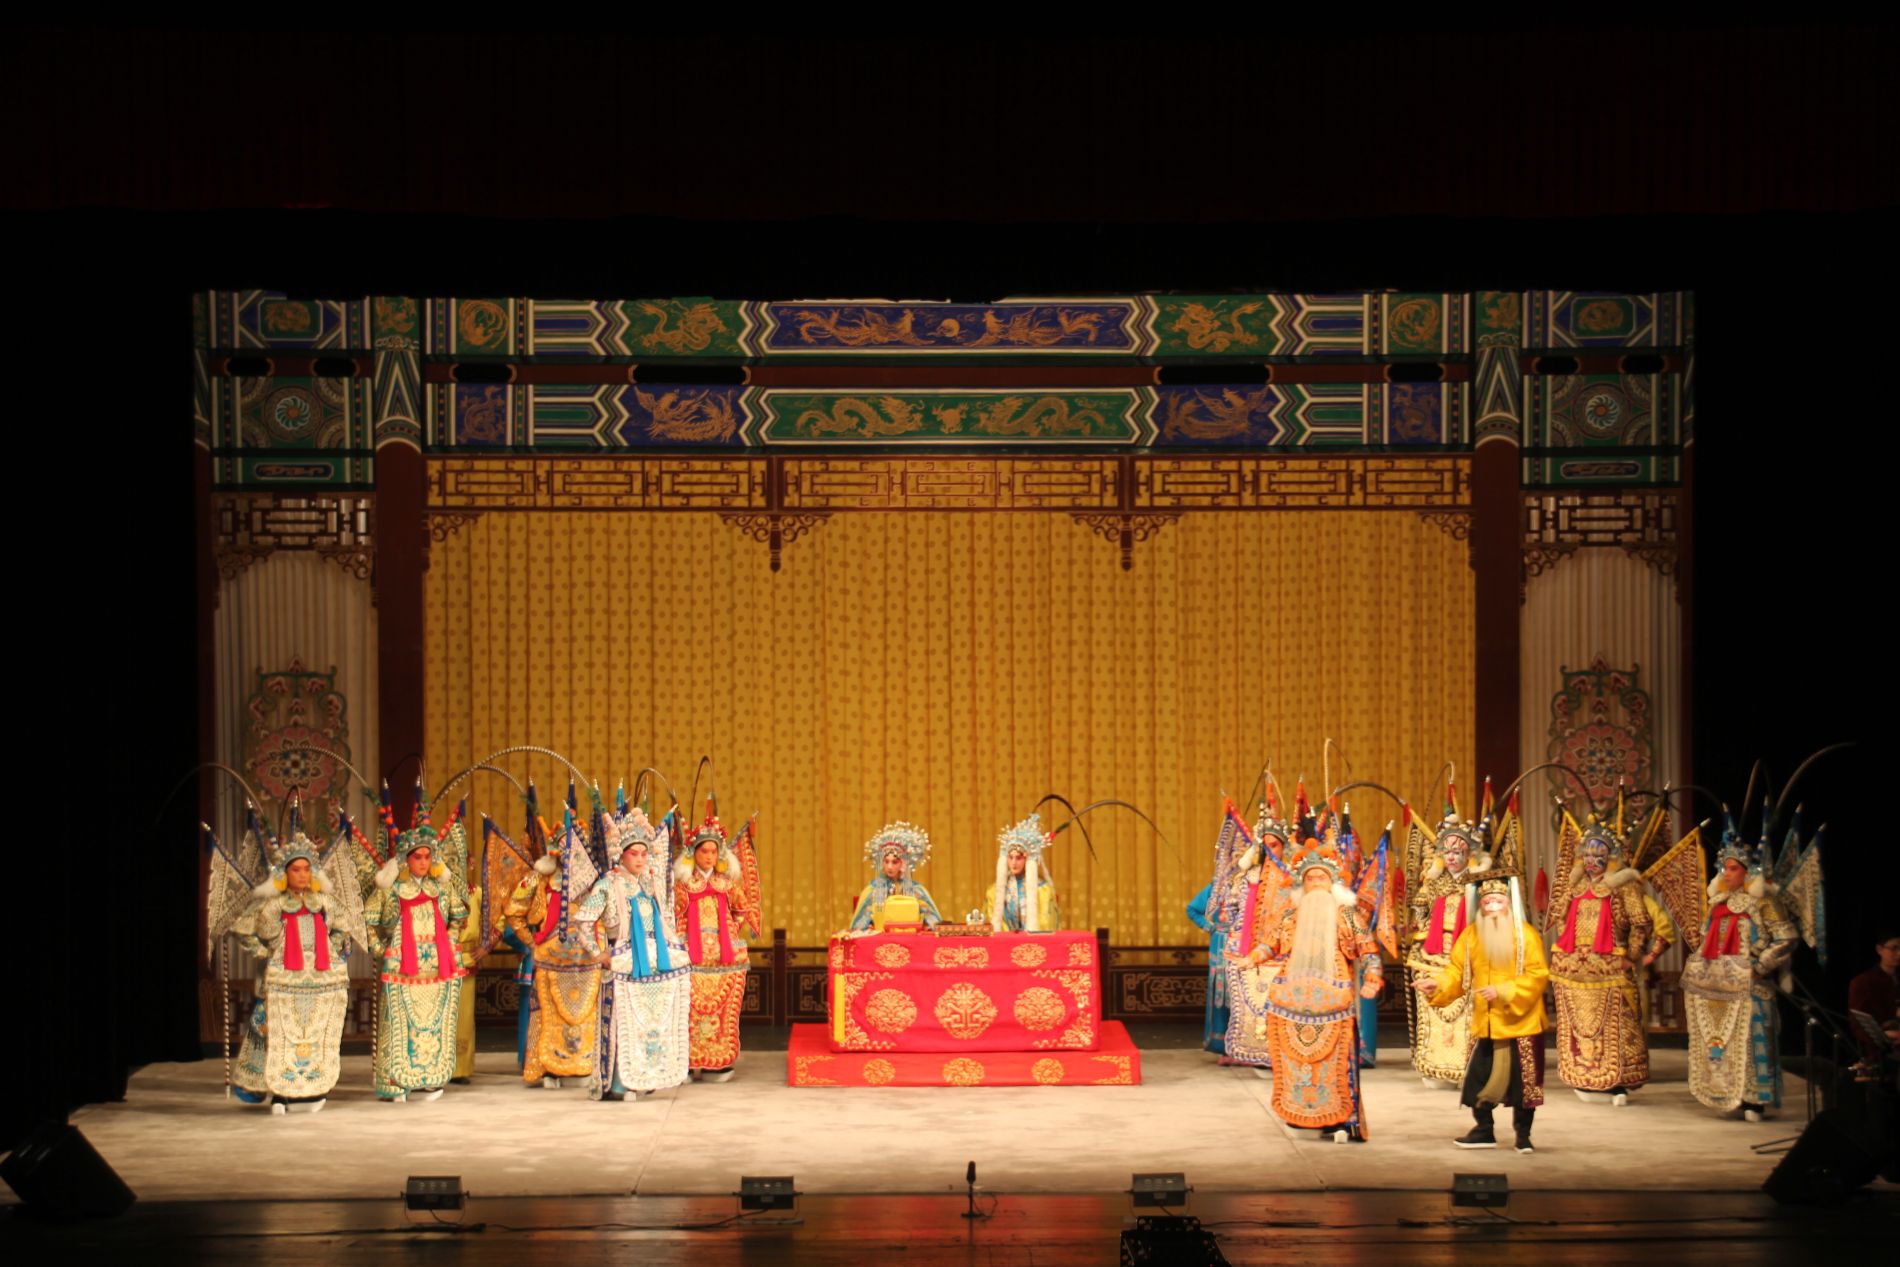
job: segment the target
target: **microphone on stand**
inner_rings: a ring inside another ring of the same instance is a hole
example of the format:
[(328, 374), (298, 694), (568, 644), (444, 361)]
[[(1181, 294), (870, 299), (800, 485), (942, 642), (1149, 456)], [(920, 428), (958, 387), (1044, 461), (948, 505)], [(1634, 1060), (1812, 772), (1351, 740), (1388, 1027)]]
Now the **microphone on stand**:
[(967, 1163), (966, 1178), (968, 1209), (959, 1216), (968, 1219), (975, 1219), (985, 1217), (976, 1209), (974, 1195), (975, 1191), (976, 1173), (976, 1163), (972, 1160)]

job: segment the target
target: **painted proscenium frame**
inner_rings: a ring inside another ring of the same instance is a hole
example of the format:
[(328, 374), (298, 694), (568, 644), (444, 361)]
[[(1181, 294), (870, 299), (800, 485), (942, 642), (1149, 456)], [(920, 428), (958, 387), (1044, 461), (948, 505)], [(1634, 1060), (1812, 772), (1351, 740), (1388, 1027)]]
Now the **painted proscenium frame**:
[(395, 441), (441, 455), (776, 451), (984, 453), (1001, 451), (1459, 453), (1494, 435), (1524, 447), (1527, 484), (1583, 487), (1671, 484), (1692, 423), (1693, 297), (1676, 291), (1642, 295), (1553, 292), (1282, 294), (1013, 299), (986, 305), (864, 302), (770, 302), (684, 298), (589, 301), (490, 298), (311, 300), (254, 290), (197, 296), (198, 438), (218, 456), (219, 487), (373, 484), (373, 451)]
[[(1693, 441), (1694, 307), (1688, 292), (1495, 291), (1024, 297), (983, 304), (670, 298), (568, 301), (518, 297), (312, 299), (256, 289), (194, 296), (194, 437), (204, 453), (200, 507), (218, 550), (368, 549), (387, 641), (413, 648), (423, 624), (415, 593), (430, 547), (475, 515), (516, 510), (714, 511), (773, 559), (837, 514), (918, 510), (1064, 513), (1136, 568), (1142, 544), (1187, 513), (1346, 509), (1412, 513), (1469, 545), (1488, 671), (1477, 676), (1478, 764), (1502, 771), (1518, 760), (1517, 610), (1528, 560), (1582, 545), (1674, 554)], [(402, 695), (421, 665), (385, 654), (382, 752), (420, 750), (421, 704)], [(329, 502), (373, 490), (369, 518), (328, 514)], [(329, 541), (331, 523), (353, 524), (351, 542)], [(415, 515), (429, 532), (389, 531)]]

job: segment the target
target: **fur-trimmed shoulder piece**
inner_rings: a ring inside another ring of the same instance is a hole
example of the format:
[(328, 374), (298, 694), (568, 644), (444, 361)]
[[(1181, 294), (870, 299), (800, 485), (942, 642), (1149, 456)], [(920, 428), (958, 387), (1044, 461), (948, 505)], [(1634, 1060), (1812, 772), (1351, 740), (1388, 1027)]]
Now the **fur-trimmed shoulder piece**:
[(1473, 853), (1470, 858), (1467, 868), (1467, 873), (1475, 875), (1490, 871), (1493, 865), (1493, 856), (1489, 853)]
[(1335, 882), (1332, 887), (1331, 892), (1337, 904), (1343, 908), (1355, 906), (1358, 900), (1356, 894), (1342, 883)]
[(1626, 867), (1607, 874), (1605, 880), (1613, 890), (1641, 880), (1641, 873), (1633, 868)]
[(268, 878), (255, 886), (252, 891), (252, 896), (259, 899), (269, 898), (277, 895), (279, 891), (274, 878)]
[(398, 874), (402, 867), (402, 858), (392, 857), (375, 873), (374, 882), (377, 888), (384, 891), (389, 891), (394, 887)]
[(1427, 865), (1423, 878), (1425, 882), (1431, 882), (1445, 874), (1447, 869), (1442, 858), (1434, 857)]
[(552, 876), (558, 868), (558, 862), (552, 854), (544, 854), (533, 863), (533, 870), (544, 876)]

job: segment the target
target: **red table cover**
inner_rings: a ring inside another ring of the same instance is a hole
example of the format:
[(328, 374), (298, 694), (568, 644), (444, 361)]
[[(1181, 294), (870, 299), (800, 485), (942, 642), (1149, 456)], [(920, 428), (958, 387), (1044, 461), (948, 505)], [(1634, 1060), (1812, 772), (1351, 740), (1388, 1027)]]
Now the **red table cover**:
[(1100, 1042), (1100, 969), (1094, 936), (1081, 931), (941, 938), (933, 934), (887, 934), (834, 938), (829, 945), (830, 1048), (843, 1052), (1025, 1052), (1051, 1050), (1094, 1051)]

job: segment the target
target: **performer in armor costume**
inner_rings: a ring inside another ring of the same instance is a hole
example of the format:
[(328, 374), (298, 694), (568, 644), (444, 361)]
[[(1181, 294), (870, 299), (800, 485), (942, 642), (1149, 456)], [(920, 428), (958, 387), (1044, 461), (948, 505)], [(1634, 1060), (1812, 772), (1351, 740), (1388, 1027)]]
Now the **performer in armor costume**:
[(1614, 818), (1602, 819), (1593, 811), (1581, 825), (1566, 808), (1562, 812), (1557, 868), (1558, 886), (1550, 898), (1548, 930), (1550, 975), (1556, 1001), (1558, 1067), (1561, 1078), (1584, 1099), (1606, 1099), (1619, 1106), (1649, 1079), (1649, 1060), (1641, 1000), (1641, 969), (1651, 966), (1669, 943), (1657, 934), (1645, 878), (1630, 862), (1646, 852), (1666, 817), (1667, 803), (1660, 798), (1645, 817), (1633, 855), (1625, 846), (1626, 801), (1620, 791)]
[[(254, 887), (230, 926), (242, 951), (260, 962), (257, 990), (233, 1073), (233, 1097), (248, 1103), (270, 1102), (274, 1113), (320, 1111), (340, 1072), (340, 1046), (349, 1000), (348, 954), (352, 940), (360, 947), (364, 938), (360, 906), (330, 881), (324, 866), (324, 853), (304, 834), (298, 805), (293, 798), (283, 844), (268, 834), (253, 811), (241, 855), (269, 865), (268, 876)], [(224, 886), (237, 877), (211, 836), (214, 857), (224, 862), (213, 870), (213, 886)], [(213, 921), (213, 940), (223, 934)]]
[(928, 928), (943, 922), (939, 909), (927, 889), (914, 878), (914, 873), (927, 862), (930, 848), (928, 836), (921, 829), (900, 820), (887, 825), (866, 843), (865, 856), (878, 870), (861, 892), (849, 925), (851, 932), (868, 932), (880, 925), (884, 905), (893, 895), (907, 895), (917, 899), (922, 920)]
[[(1270, 941), (1247, 952), (1249, 961), (1257, 966), (1271, 961), (1278, 972), (1266, 991), (1266, 1036), (1273, 1070), (1272, 1109), (1289, 1127), (1332, 1133), (1336, 1142), (1368, 1138), (1358, 1071), (1357, 1034), (1359, 1021), (1356, 997), (1375, 997), (1383, 981), (1379, 947), (1359, 914), (1359, 896), (1344, 885), (1343, 860), (1335, 849), (1309, 836), (1289, 861), (1285, 871), (1299, 880), (1300, 896), (1282, 915)], [(1365, 985), (1355, 992), (1359, 960), (1366, 959)]]
[(577, 908), (576, 916), (591, 939), (597, 938), (610, 963), (601, 1021), (595, 1098), (614, 1100), (633, 1098), (687, 1082), (691, 1021), (691, 969), (687, 948), (678, 935), (672, 896), (667, 890), (668, 869), (660, 860), (669, 856), (668, 842), (674, 820), (670, 814), (655, 828), (640, 808), (629, 809), (617, 792), (615, 813), (603, 823), (610, 867)]
[(1277, 979), (1279, 964), (1269, 961), (1281, 920), (1292, 901), (1293, 877), (1284, 869), (1293, 831), (1280, 817), (1274, 788), (1269, 784), (1254, 827), (1249, 831), (1230, 802), (1225, 807), (1225, 822), (1209, 904), (1218, 912), (1218, 924), (1227, 930), (1221, 966), (1229, 1015), (1223, 1041), (1224, 1063), (1252, 1067), (1260, 1077), (1267, 1077), (1273, 1063), (1267, 1032), (1270, 990)]
[(508, 897), (505, 915), (509, 930), (517, 941), (530, 947), (534, 957), (532, 1003), (521, 1075), (525, 1085), (558, 1088), (564, 1079), (587, 1079), (593, 1075), (599, 1040), (601, 975), (600, 952), (592, 934), (584, 934), (571, 916), (569, 886), (580, 887), (571, 862), (588, 847), (575, 818), (572, 787), (559, 838), (552, 841)]
[[(1487, 846), (1491, 795), (1488, 778), (1479, 823), (1468, 823), (1459, 815), (1454, 781), (1447, 786), (1445, 816), (1433, 834), (1406, 808), (1402, 814), (1407, 842), (1406, 891), (1409, 919), (1406, 965), (1415, 990), (1419, 982), (1437, 982), (1449, 961), (1451, 949), (1468, 922), (1464, 889), (1490, 872), (1494, 861)], [(1418, 990), (1413, 1001), (1411, 1045), (1414, 1068), (1425, 1080), (1454, 1086), (1463, 1078), (1469, 1049), (1471, 1001), (1460, 996), (1442, 1008), (1429, 1002), (1424, 992)]]
[(410, 830), (398, 832), (385, 787), (382, 814), (388, 855), (365, 890), (365, 916), (369, 931), (369, 949), (379, 962), (379, 992), (374, 1081), (377, 1097), (391, 1101), (436, 1099), (455, 1072), (455, 1028), (465, 969), (458, 955), (458, 935), (469, 914), (464, 872), (467, 844), (459, 805), (441, 834), (432, 827), (426, 793), (419, 778)]
[(1799, 810), (1778, 859), (1771, 845), (1772, 817), (1764, 804), (1762, 845), (1747, 845), (1726, 814), (1716, 873), (1707, 890), (1710, 903), (1701, 945), (1689, 949), (1681, 980), (1688, 1023), (1690, 1090), (1699, 1103), (1756, 1121), (1782, 1100), (1777, 989), (1789, 987), (1790, 963), (1797, 939), (1820, 951), (1821, 877), (1818, 838), (1801, 847)]
[(1032, 812), (1028, 817), (999, 832), (996, 880), (985, 894), (984, 905), (989, 912), (991, 929), (1013, 933), (1055, 931), (1061, 929), (1057, 889), (1047, 872), (1045, 851), (1053, 842), (1053, 836), (1042, 833), (1039, 814)]
[(1549, 974), (1539, 934), (1522, 919), (1522, 900), (1515, 873), (1506, 878), (1504, 866), (1496, 866), (1491, 877), (1468, 886), (1468, 903), (1479, 908), (1455, 941), (1448, 961), (1436, 982), (1419, 976), (1415, 988), (1438, 1007), (1465, 997), (1471, 999), (1471, 1048), (1461, 1087), (1461, 1103), (1473, 1111), (1474, 1127), (1454, 1142), (1462, 1148), (1495, 1148), (1494, 1112), (1499, 1105), (1512, 1107), (1516, 1152), (1532, 1153), (1531, 1135), (1536, 1109), (1543, 1103), (1543, 1035), (1546, 1025), (1543, 997)]
[(755, 854), (756, 819), (751, 820), (729, 844), (713, 801), (709, 798), (707, 815), (691, 839), (689, 852), (675, 866), (675, 917), (691, 961), (691, 1025), (688, 1064), (693, 1079), (719, 1082), (729, 1079), (740, 1053), (739, 1014), (743, 1004), (745, 976), (749, 963), (745, 931), (759, 937), (760, 882)]

